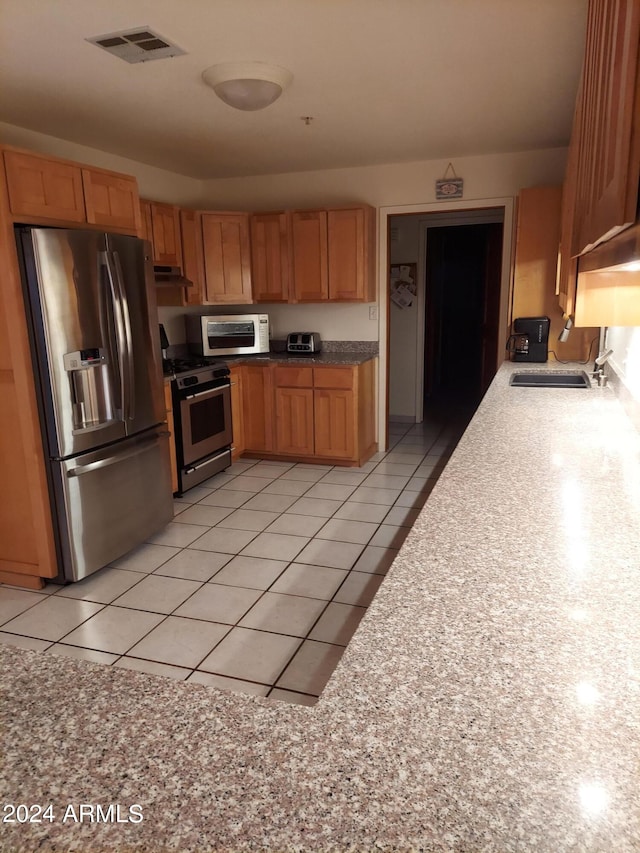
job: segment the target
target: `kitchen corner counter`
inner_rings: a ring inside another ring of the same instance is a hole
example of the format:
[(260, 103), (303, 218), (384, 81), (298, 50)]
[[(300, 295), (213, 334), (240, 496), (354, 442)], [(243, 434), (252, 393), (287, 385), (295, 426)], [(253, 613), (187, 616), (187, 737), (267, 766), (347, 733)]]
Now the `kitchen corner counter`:
[[(0, 848), (15, 851), (324, 851), (589, 851), (625, 853), (640, 849), (640, 438), (610, 388), (573, 389), (510, 388), (512, 370), (532, 367), (505, 364), (497, 375), (316, 706), (301, 707), (46, 654), (2, 647), (4, 802), (53, 804), (54, 822), (1, 826)], [(142, 805), (142, 823), (62, 823), (66, 805), (84, 803)]]

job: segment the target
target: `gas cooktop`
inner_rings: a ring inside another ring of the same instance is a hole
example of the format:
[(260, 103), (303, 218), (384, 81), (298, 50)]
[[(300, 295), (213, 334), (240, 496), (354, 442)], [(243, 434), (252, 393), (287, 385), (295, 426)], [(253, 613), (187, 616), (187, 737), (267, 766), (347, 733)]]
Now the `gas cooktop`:
[(201, 357), (203, 356), (190, 356), (185, 358), (163, 359), (163, 372), (165, 376), (173, 376), (178, 377), (184, 374), (204, 368), (215, 367), (227, 367), (226, 363), (220, 359)]

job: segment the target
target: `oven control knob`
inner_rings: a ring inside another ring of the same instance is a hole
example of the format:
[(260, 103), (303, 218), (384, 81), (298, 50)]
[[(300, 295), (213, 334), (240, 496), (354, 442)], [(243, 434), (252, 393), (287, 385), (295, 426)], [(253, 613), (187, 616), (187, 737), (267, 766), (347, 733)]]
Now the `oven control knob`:
[(195, 376), (189, 376), (184, 378), (182, 382), (183, 386), (190, 386), (198, 383), (198, 378)]

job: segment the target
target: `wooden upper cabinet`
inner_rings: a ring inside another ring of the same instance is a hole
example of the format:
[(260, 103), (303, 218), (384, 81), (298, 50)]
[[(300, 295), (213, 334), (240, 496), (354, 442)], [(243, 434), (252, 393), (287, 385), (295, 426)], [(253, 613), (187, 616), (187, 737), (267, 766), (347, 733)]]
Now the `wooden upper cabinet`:
[(87, 222), (86, 217), (81, 167), (38, 155), (9, 150), (4, 150), (4, 156), (10, 209), (12, 214), (17, 217), (51, 218), (71, 222)]
[(636, 218), (640, 169), (640, 86), (639, 82), (640, 24), (640, 3), (636, 0), (589, 0), (585, 54), (573, 142), (579, 150), (575, 186), (574, 213), (571, 255), (579, 255), (631, 225)]
[(141, 238), (149, 241), (153, 245), (153, 234), (151, 210), (151, 202), (140, 199), (141, 221)]
[(295, 301), (302, 302), (317, 302), (326, 301), (329, 297), (327, 254), (327, 213), (324, 209), (314, 211), (294, 211), (291, 218), (292, 238), (293, 285)]
[(577, 275), (577, 260), (572, 254), (574, 223), (576, 213), (575, 200), (579, 152), (578, 135), (576, 129), (578, 127), (581, 104), (581, 96), (579, 91), (574, 115), (573, 132), (569, 149), (564, 183), (562, 188), (559, 245), (556, 272), (556, 293), (560, 307), (565, 315), (574, 315), (575, 306)]
[[(575, 328), (566, 342), (558, 342), (558, 337), (565, 323), (558, 307), (555, 293), (558, 247), (561, 230), (561, 204), (562, 188), (558, 186), (524, 188), (520, 191), (518, 199), (517, 234), (513, 278), (512, 319), (530, 316), (549, 316), (551, 323), (550, 340), (554, 341), (550, 360), (579, 361), (587, 358), (590, 343), (597, 334), (597, 330), (590, 328)], [(575, 284), (571, 298), (575, 300)], [(568, 313), (575, 313), (573, 308)]]
[(89, 223), (138, 235), (143, 232), (137, 182), (135, 178), (106, 171), (83, 168), (82, 173), (87, 219)]
[(293, 291), (294, 301), (301, 302), (349, 301), (354, 302), (375, 301), (375, 209), (367, 205), (359, 205), (355, 207), (313, 211), (295, 211), (292, 215), (293, 274), (294, 284)]
[(182, 252), (180, 226), (179, 209), (174, 205), (155, 202), (151, 202), (150, 206), (153, 240), (153, 256), (155, 264), (182, 268)]
[(251, 251), (251, 266), (253, 297), (256, 302), (269, 302), (274, 303), (287, 302), (289, 298), (290, 264), (290, 215), (282, 211), (270, 213), (258, 213), (250, 215)]
[(204, 212), (202, 216), (202, 229), (204, 252), (205, 282), (204, 302), (212, 304), (239, 304), (253, 302), (251, 283), (249, 226), (249, 216), (245, 213), (216, 213)]
[(375, 210), (367, 206), (361, 206), (353, 208), (329, 210), (327, 214), (328, 232), (328, 265), (329, 301), (375, 301), (375, 280), (374, 276), (375, 264), (373, 249), (375, 242)]
[(187, 209), (181, 209), (179, 214), (182, 249), (182, 266), (185, 277), (191, 281), (194, 286), (186, 288), (184, 304), (201, 304), (204, 284), (204, 263), (202, 233), (201, 216), (198, 211)]

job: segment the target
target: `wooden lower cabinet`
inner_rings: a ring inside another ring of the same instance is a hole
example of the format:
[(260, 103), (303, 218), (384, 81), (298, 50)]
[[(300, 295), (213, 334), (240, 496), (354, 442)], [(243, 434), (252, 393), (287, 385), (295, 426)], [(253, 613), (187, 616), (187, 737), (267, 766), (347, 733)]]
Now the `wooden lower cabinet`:
[(243, 386), (243, 369), (239, 366), (231, 366), (230, 371), (231, 395), (232, 427), (232, 459), (237, 459), (245, 449), (244, 432)]
[(275, 450), (274, 431), (274, 417), (273, 384), (272, 371), (269, 365), (243, 365), (242, 370), (242, 403), (245, 451), (267, 453)]
[(242, 368), (244, 385), (242, 395), (245, 426), (245, 452), (267, 457), (350, 465), (362, 465), (377, 449), (375, 438), (375, 363), (374, 359), (359, 365), (338, 366), (246, 365)]
[(169, 442), (171, 469), (171, 478), (172, 492), (178, 492), (177, 464), (175, 438), (175, 431), (173, 409), (171, 387), (170, 383), (165, 383), (164, 390), (165, 405), (167, 420), (167, 427), (171, 435)]
[(355, 428), (355, 400), (353, 391), (337, 390), (314, 390), (315, 425), (315, 456), (345, 459), (350, 459), (354, 457), (356, 441)]
[(281, 453), (307, 456), (314, 454), (314, 391), (310, 388), (275, 388), (276, 438), (276, 452)]

